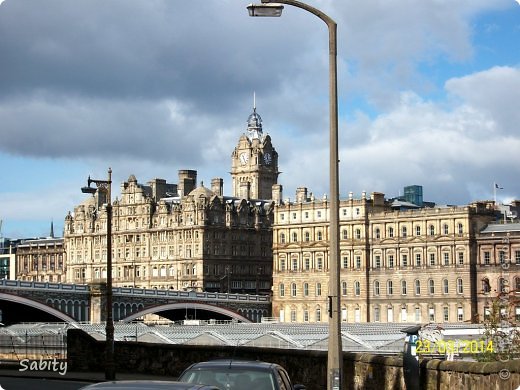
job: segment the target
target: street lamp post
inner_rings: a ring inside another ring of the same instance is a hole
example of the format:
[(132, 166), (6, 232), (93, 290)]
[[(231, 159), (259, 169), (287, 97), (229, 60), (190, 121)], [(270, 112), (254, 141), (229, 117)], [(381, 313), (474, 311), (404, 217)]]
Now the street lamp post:
[[(112, 277), (112, 218), (111, 187), (112, 181), (111, 179), (112, 171), (110, 167), (108, 170), (108, 180), (95, 180), (88, 177), (87, 186), (82, 188), (82, 192), (93, 194), (100, 189), (106, 193), (107, 232), (106, 236), (107, 242), (107, 278), (106, 285), (106, 332), (105, 361), (105, 380), (115, 380), (114, 345), (114, 328), (112, 308), (113, 304)], [(95, 184), (98, 189), (90, 187), (91, 183)]]
[(337, 26), (336, 22), (319, 10), (299, 1), (293, 0), (261, 0), (262, 4), (257, 5), (251, 4), (247, 7), (251, 16), (280, 16), (283, 9), (282, 3), (306, 10), (315, 15), (327, 24), (329, 35), (329, 76), (330, 154), (330, 200), (329, 255), (329, 326), (327, 390), (338, 390), (342, 388), (342, 354), (340, 308), (340, 294), (339, 233), (339, 169), (338, 146), (338, 109), (337, 86), (337, 42), (336, 38)]

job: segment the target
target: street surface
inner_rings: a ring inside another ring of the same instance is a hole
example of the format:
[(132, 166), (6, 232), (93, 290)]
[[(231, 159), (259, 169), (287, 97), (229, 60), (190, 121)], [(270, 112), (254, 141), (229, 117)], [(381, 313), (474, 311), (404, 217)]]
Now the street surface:
[(86, 382), (66, 380), (54, 379), (28, 378), (18, 377), (4, 377), (0, 376), (0, 389), (7, 390), (76, 390), (93, 382)]

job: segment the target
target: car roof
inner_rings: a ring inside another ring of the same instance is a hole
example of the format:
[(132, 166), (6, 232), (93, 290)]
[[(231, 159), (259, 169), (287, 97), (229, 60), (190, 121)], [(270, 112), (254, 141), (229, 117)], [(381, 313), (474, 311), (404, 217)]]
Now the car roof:
[(81, 388), (81, 390), (155, 390), (164, 390), (168, 389), (175, 390), (219, 390), (217, 387), (211, 386), (171, 381), (147, 380), (125, 380), (123, 381), (118, 381), (102, 382), (94, 384)]
[(201, 368), (208, 368), (213, 367), (224, 368), (226, 367), (231, 369), (236, 368), (262, 369), (267, 370), (280, 367), (278, 364), (260, 361), (240, 359), (217, 359), (213, 360), (195, 363), (188, 369)]

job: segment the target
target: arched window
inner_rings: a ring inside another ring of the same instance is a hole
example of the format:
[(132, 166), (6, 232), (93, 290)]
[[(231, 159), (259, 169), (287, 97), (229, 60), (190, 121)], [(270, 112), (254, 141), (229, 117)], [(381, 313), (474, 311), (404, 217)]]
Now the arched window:
[(416, 295), (420, 295), (421, 293), (421, 285), (420, 280), (416, 279), (418, 280), (415, 280), (415, 293)]
[(292, 283), (291, 286), (291, 295), (292, 297), (296, 297), (297, 293), (297, 288), (296, 283)]
[(448, 294), (449, 292), (449, 284), (448, 279), (443, 279), (442, 283), (443, 285), (443, 292), (444, 294)]
[(309, 285), (306, 281), (303, 285), (303, 294), (304, 296), (308, 296), (309, 294)]
[(461, 278), (457, 278), (457, 293), (459, 294), (463, 294), (463, 279)]
[(380, 294), (380, 285), (379, 281), (375, 280), (377, 281), (374, 281), (374, 294), (375, 296), (379, 296)]
[(280, 297), (284, 297), (285, 295), (285, 287), (283, 283), (282, 282), (279, 286), (279, 293)]
[(407, 282), (404, 280), (402, 280), (401, 283), (401, 287), (402, 295), (407, 295)]
[(359, 281), (355, 281), (354, 286), (354, 291), (356, 296), (359, 296), (360, 294), (360, 283)]
[(428, 282), (429, 295), (430, 294), (434, 294), (435, 292), (435, 283), (433, 279), (429, 279)]
[(387, 283), (387, 291), (388, 295), (392, 295), (393, 293), (393, 282), (392, 280), (388, 280)]
[(342, 295), (345, 296), (347, 295), (347, 283), (346, 281), (342, 281), (341, 285), (342, 287)]

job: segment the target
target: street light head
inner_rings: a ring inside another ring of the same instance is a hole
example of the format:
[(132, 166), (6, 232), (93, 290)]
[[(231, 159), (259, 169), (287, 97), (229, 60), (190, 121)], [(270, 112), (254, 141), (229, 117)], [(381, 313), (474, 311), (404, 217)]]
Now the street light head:
[(85, 187), (82, 187), (81, 189), (82, 193), (84, 193), (95, 194), (97, 190), (96, 188), (93, 188), (89, 186)]
[(247, 6), (248, 12), (249, 10), (249, 15), (255, 17), (255, 16), (264, 17), (278, 17), (282, 15), (283, 5), (275, 3), (268, 3), (259, 5), (251, 4)]

